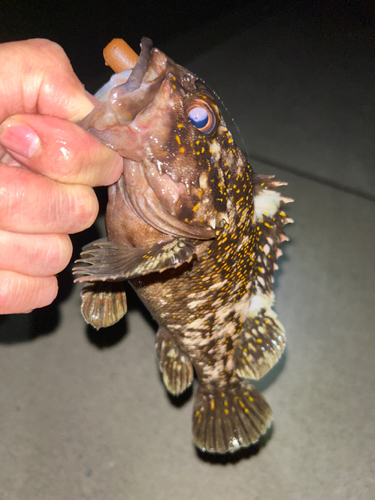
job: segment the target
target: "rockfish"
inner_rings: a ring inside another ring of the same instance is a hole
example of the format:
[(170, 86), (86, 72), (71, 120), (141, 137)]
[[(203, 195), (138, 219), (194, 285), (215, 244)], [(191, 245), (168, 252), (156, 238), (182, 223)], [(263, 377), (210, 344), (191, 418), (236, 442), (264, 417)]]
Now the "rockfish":
[(199, 383), (193, 410), (193, 440), (198, 449), (212, 453), (231, 452), (256, 442), (271, 424), (271, 410), (265, 399), (249, 380), (258, 379), (268, 372), (281, 356), (285, 343), (284, 331), (273, 310), (272, 281), (280, 244), (284, 239), (283, 226), (290, 221), (280, 207), (290, 200), (273, 189), (283, 184), (271, 176), (257, 175), (233, 140), (212, 94), (197, 76), (174, 62), (144, 38), (141, 43), (141, 54), (133, 70), (118, 74), (99, 93), (100, 103), (80, 124), (100, 141), (117, 151), (123, 158), (123, 174), (116, 184), (110, 186), (106, 218), (107, 237), (84, 247), (75, 273), (83, 275), (76, 280), (88, 282), (82, 292), (82, 311), (86, 320), (96, 328), (108, 326), (118, 321), (126, 312), (126, 297), (122, 282), (128, 280), (159, 325), (156, 337), (156, 351), (163, 380), (168, 391), (175, 396), (181, 394), (192, 384), (195, 373)]

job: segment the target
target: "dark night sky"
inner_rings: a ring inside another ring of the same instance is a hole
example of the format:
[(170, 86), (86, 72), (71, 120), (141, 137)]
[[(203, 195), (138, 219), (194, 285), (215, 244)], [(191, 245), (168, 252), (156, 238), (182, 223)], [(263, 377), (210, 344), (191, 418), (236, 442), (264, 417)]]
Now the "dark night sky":
[[(158, 1), (110, 0), (91, 0), (73, 1), (67, 0), (59, 2), (55, 0), (2, 0), (0, 16), (0, 42), (37, 37), (49, 38), (61, 44), (71, 60), (74, 68), (81, 78), (90, 78), (95, 71), (96, 64), (101, 58), (102, 49), (114, 37), (122, 37), (136, 50), (141, 37), (145, 35), (154, 39), (156, 45), (160, 47), (184, 31), (196, 30), (200, 34), (204, 33), (207, 25), (214, 19), (226, 15), (229, 3), (231, 11), (246, 11), (246, 21), (251, 22), (253, 17), (264, 15), (267, 10), (267, 2), (249, 2), (245, 0), (224, 0), (206, 1), (188, 0), (180, 1), (162, 0)], [(239, 28), (232, 22), (228, 30), (235, 34)]]
[(182, 33), (190, 33), (191, 43), (173, 49), (174, 53), (169, 52), (170, 56), (182, 62), (226, 38), (234, 35), (258, 23), (276, 10), (284, 12), (287, 17), (292, 10), (297, 15), (310, 16), (312, 20), (331, 24), (338, 29), (373, 28), (375, 20), (375, 3), (371, 0), (189, 0), (143, 0), (64, 0), (59, 2), (52, 0), (2, 0), (0, 14), (0, 42), (37, 37), (49, 38), (61, 44), (67, 53), (78, 76), (85, 82), (94, 77), (102, 60), (102, 50), (113, 37), (122, 37), (137, 51), (140, 38), (145, 35), (151, 37), (157, 46), (162, 49)]

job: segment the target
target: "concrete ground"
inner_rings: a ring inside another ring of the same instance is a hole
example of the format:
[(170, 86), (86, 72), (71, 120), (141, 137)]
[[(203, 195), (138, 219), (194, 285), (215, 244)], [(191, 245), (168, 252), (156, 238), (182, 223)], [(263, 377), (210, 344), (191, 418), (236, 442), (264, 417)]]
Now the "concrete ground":
[[(61, 294), (58, 304), (28, 315), (0, 318), (0, 500), (162, 500), (166, 499), (299, 500), (369, 500), (375, 497), (375, 374), (374, 281), (375, 209), (374, 36), (367, 22), (337, 23), (329, 17), (269, 13), (254, 23), (242, 23), (240, 31), (202, 50), (190, 50), (199, 45), (203, 33), (189, 33), (165, 44), (172, 56), (207, 80), (223, 100), (238, 124), (254, 170), (289, 182), (282, 192), (296, 200), (285, 208), (296, 224), (285, 227), (291, 242), (284, 244), (275, 283), (276, 309), (287, 333), (288, 348), (278, 365), (258, 383), (274, 412), (274, 426), (258, 446), (234, 456), (209, 458), (196, 452), (191, 441), (192, 396), (175, 404), (168, 398), (158, 374), (154, 350), (154, 325), (134, 296), (126, 320), (111, 329), (96, 332), (86, 327), (80, 314), (79, 286), (72, 287), (70, 271), (61, 274)], [(207, 26), (205, 36), (213, 38), (224, 23), (236, 22), (230, 15)], [(97, 237), (95, 229), (73, 239), (77, 253), (81, 245)]]

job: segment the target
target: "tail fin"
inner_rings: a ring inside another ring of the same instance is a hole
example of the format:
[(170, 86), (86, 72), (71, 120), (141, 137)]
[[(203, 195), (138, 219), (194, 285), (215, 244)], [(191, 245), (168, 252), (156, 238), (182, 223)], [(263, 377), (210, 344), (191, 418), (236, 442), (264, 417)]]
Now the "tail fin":
[(259, 437), (266, 432), (272, 421), (272, 412), (265, 399), (259, 391), (247, 381), (236, 380), (223, 387), (217, 387), (207, 384), (200, 386), (196, 395), (193, 417), (193, 437), (195, 445), (204, 452), (219, 453), (233, 452), (242, 447), (246, 447), (258, 441)]

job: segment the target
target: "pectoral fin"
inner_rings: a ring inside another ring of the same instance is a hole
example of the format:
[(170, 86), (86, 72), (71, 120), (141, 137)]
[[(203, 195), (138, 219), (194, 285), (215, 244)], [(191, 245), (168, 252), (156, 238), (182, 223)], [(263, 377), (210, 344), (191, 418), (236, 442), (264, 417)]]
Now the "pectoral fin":
[(76, 279), (76, 282), (105, 280), (120, 281), (126, 280), (155, 272), (161, 272), (167, 269), (175, 268), (186, 262), (190, 262), (196, 254), (196, 249), (194, 241), (186, 238), (177, 238), (170, 241), (156, 244), (150, 248), (140, 247), (136, 248), (105, 240), (99, 240), (85, 247), (81, 254), (81, 258), (75, 262), (83, 265), (73, 268), (73, 274), (81, 274), (82, 276)]

